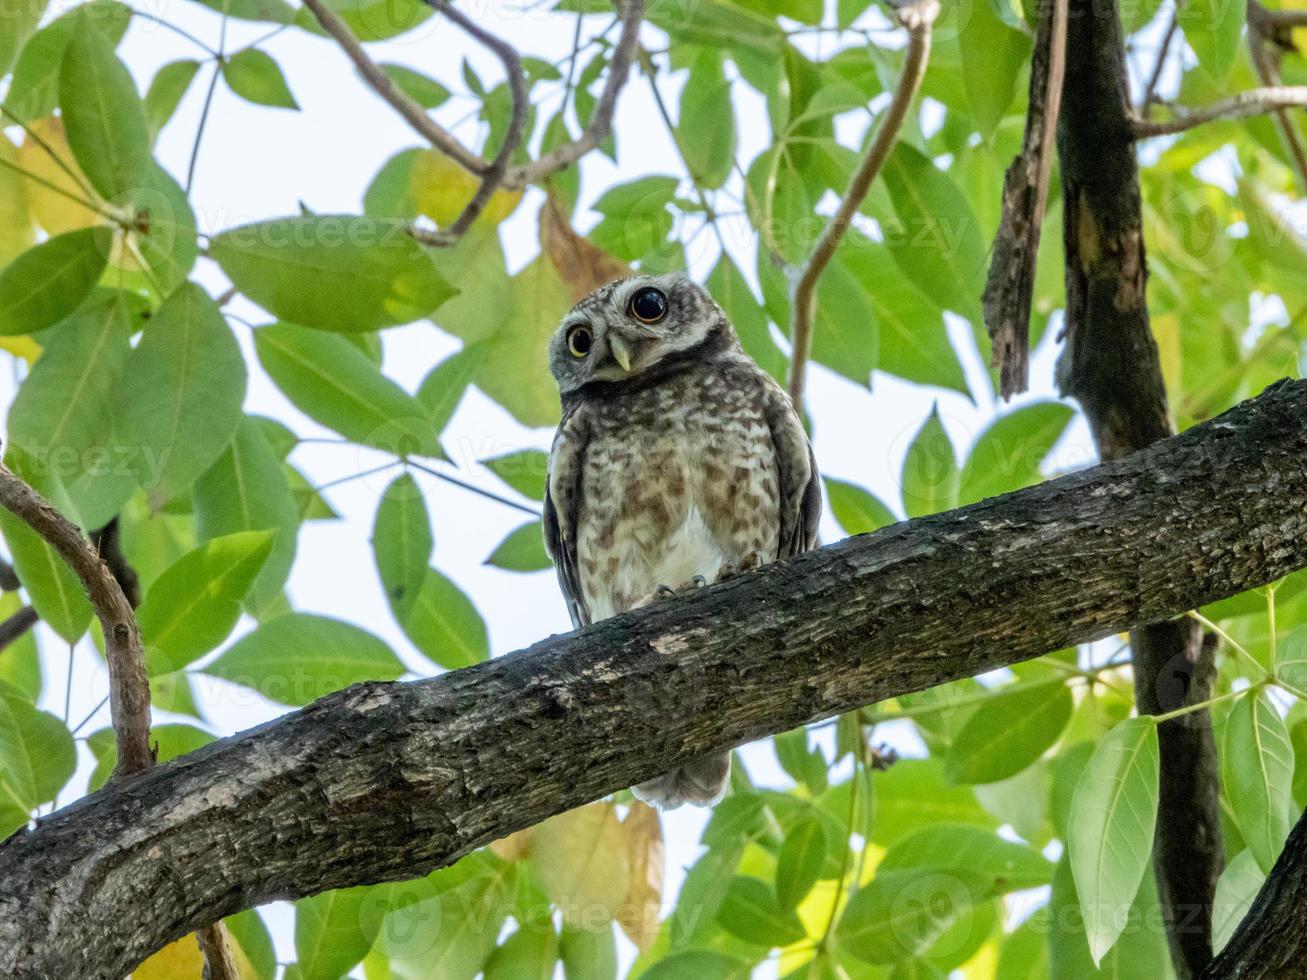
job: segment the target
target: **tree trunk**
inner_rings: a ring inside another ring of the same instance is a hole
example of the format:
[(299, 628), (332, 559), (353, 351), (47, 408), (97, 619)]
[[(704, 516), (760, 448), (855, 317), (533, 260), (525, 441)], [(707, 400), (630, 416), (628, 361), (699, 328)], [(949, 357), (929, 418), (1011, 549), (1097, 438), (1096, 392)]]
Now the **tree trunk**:
[(1285, 382), (1221, 417), (1129, 457), (1006, 496), (863, 535), (470, 668), (417, 682), (360, 684), (272, 722), (106, 787), (0, 843), (0, 975), (26, 977), (120, 977), (164, 943), (248, 906), (351, 885), (419, 876), (497, 838), (662, 772), (678, 760), (739, 744), (864, 705), (1174, 617), (1184, 610), (1264, 584), (1307, 564), (1307, 381)]

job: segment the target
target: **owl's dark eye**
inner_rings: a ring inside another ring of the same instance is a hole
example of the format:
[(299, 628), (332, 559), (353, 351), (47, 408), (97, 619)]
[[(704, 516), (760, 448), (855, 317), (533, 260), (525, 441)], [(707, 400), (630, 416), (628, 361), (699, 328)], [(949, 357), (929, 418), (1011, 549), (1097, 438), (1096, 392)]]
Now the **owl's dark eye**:
[(591, 330), (583, 326), (576, 326), (569, 331), (566, 338), (569, 351), (577, 358), (582, 358), (588, 355), (593, 345), (593, 336)]
[(646, 324), (653, 324), (663, 319), (666, 315), (668, 307), (667, 299), (663, 292), (653, 287), (646, 287), (635, 293), (629, 303), (629, 312), (632, 317)]

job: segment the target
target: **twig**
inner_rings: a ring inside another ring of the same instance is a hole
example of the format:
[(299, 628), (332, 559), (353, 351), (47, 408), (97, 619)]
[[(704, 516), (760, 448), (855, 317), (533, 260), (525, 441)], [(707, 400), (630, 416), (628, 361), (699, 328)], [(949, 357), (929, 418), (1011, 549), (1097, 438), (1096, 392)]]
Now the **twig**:
[(90, 540), (120, 586), (133, 609), (139, 606), (142, 598), (139, 577), (121, 551), (120, 526), (118, 517), (114, 517), (106, 525), (90, 534)]
[[(79, 530), (19, 476), (0, 463), (0, 504), (22, 520), (56, 551), (81, 582), (101, 624), (110, 679), (110, 710), (118, 757), (112, 779), (153, 768), (156, 759), (149, 739), (150, 697), (143, 646), (133, 607), (114, 573)], [(209, 980), (237, 980), (237, 973), (221, 921), (196, 932), (207, 963)], [(116, 528), (113, 521), (100, 535), (110, 541), (110, 552), (117, 555)]]
[(1029, 104), (1021, 152), (1006, 171), (1002, 199), (1002, 219), (994, 241), (992, 258), (983, 296), (983, 312), (992, 347), (991, 363), (999, 367), (1001, 395), (1005, 400), (1028, 388), (1029, 358), (1029, 326), (1043, 217), (1045, 213), (1065, 71), (1068, 0), (1058, 0), (1042, 5), (1029, 86)]
[(342, 18), (320, 0), (304, 0), (305, 5), (314, 15), (321, 27), (333, 38), (355, 65), (365, 82), (405, 120), (422, 137), (465, 169), (480, 177), (489, 170), (491, 163), (469, 149), (451, 133), (431, 118), (427, 111), (402, 90), (384, 73), (364, 50), (360, 42)]
[(0, 560), (0, 591), (9, 592), (16, 591), (21, 588), (21, 584), (14, 570), (12, 565), (8, 562)]
[(1145, 120), (1149, 117), (1158, 85), (1168, 57), (1171, 45), (1178, 28), (1179, 4), (1186, 0), (1176, 0), (1176, 9), (1172, 14), (1170, 22), (1159, 49), (1156, 61), (1145, 88), (1140, 107), (1140, 114)]
[(1307, 107), (1307, 86), (1276, 86), (1246, 90), (1230, 98), (1201, 108), (1183, 112), (1173, 119), (1162, 121), (1138, 119), (1133, 122), (1136, 140), (1178, 133), (1212, 121), (1233, 120), (1290, 108)]
[(1307, 27), (1307, 10), (1270, 10), (1262, 7), (1258, 15), (1261, 21), (1272, 30), (1282, 30)]
[[(1268, 50), (1268, 42), (1276, 41), (1278, 32), (1287, 26), (1270, 17), (1271, 12), (1255, 0), (1249, 0), (1247, 9), (1248, 41), (1251, 60), (1262, 85), (1268, 87), (1280, 87), (1281, 80), (1277, 55), (1272, 55)], [(1293, 159), (1303, 188), (1307, 191), (1307, 152), (1292, 120), (1285, 108), (1276, 108), (1274, 112), (1289, 154)]]
[(434, 9), (442, 13), (499, 58), (505, 70), (512, 101), (510, 120), (499, 151), (482, 174), (479, 188), (450, 227), (433, 235), (422, 235), (422, 240), (428, 244), (447, 246), (456, 243), (481, 213), (492, 196), (503, 184), (509, 163), (522, 142), (528, 114), (529, 95), (519, 56), (515, 48), (482, 28), (445, 0), (424, 0)]
[(39, 621), (39, 617), (32, 606), (24, 606), (7, 619), (0, 623), (0, 651), (4, 650), (28, 633), (33, 626)]
[(576, 140), (563, 144), (544, 154), (537, 160), (511, 169), (505, 177), (504, 187), (518, 189), (528, 184), (536, 183), (567, 167), (601, 144), (610, 132), (617, 99), (627, 80), (629, 70), (637, 52), (639, 31), (645, 8), (644, 0), (620, 0), (618, 9), (622, 30), (610, 60), (605, 86), (589, 122)]
[(792, 363), (789, 388), (791, 400), (798, 409), (802, 402), (806, 369), (812, 347), (812, 328), (817, 282), (851, 224), (852, 219), (888, 155), (918, 90), (929, 59), (932, 26), (939, 12), (939, 0), (913, 0), (894, 11), (899, 24), (910, 32), (907, 53), (899, 82), (881, 125), (852, 179), (835, 215), (825, 228), (802, 274), (795, 291)]
[(510, 499), (420, 463), (412, 459), (408, 459), (407, 465), (438, 479), (493, 501), (517, 510), (536, 518), (540, 518), (541, 514), (539, 510)]

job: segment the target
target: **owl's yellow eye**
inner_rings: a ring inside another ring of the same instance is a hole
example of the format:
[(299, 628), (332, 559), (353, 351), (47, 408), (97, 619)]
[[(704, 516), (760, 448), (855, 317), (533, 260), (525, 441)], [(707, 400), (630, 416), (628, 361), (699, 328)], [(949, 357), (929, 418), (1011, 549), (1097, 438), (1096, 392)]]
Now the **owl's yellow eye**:
[(589, 354), (593, 344), (593, 336), (591, 330), (583, 326), (576, 326), (569, 331), (566, 338), (569, 351), (577, 358), (583, 358)]
[(642, 288), (632, 296), (628, 309), (629, 314), (634, 318), (645, 324), (653, 324), (663, 319), (666, 315), (668, 307), (666, 296), (658, 289), (651, 287)]

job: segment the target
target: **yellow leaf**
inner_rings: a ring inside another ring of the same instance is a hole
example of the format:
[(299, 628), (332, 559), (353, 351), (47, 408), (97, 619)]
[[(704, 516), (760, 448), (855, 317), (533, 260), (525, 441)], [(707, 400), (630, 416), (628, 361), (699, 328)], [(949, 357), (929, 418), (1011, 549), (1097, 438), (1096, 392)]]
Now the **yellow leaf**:
[(0, 266), (7, 264), (34, 243), (34, 230), (24, 188), (26, 181), (14, 167), (18, 166), (18, 148), (6, 137), (0, 135), (0, 209)]
[(642, 952), (647, 951), (659, 936), (659, 918), (664, 872), (664, 846), (661, 822), (657, 810), (638, 802), (633, 804), (621, 826), (626, 838), (626, 853), (630, 871), (627, 892), (617, 910), (616, 918), (623, 931)]
[(527, 828), (492, 842), (488, 846), (489, 850), (502, 860), (510, 862), (516, 861), (530, 854), (532, 841), (533, 828)]
[[(204, 968), (204, 960), (195, 934), (188, 934), (155, 953), (134, 970), (130, 980), (201, 980)], [(258, 980), (255, 969), (239, 944), (227, 932), (227, 938), (239, 977), (243, 980)]]
[[(29, 131), (17, 152), (18, 163), (28, 175), (23, 180), (30, 212), (40, 226), (52, 236), (100, 223), (101, 200), (94, 192), (76, 163), (67, 141), (62, 121), (56, 117), (45, 117), (29, 124)], [(96, 205), (93, 210), (87, 203)]]
[(557, 816), (536, 827), (532, 859), (538, 878), (546, 893), (562, 913), (565, 921), (574, 927), (594, 931), (607, 927), (627, 893), (630, 876), (630, 864), (625, 845), (625, 837), (613, 803), (594, 803)]
[(5, 336), (0, 338), (0, 348), (27, 361), (30, 365), (41, 355), (42, 346), (29, 336)]
[(1166, 313), (1154, 317), (1152, 321), (1153, 331), (1159, 350), (1160, 364), (1168, 393), (1173, 403), (1177, 402), (1182, 391), (1182, 371), (1183, 361), (1180, 337), (1180, 320), (1176, 313)]
[[(437, 150), (427, 150), (415, 156), (410, 173), (410, 194), (419, 212), (429, 217), (442, 227), (453, 223), (479, 187), (479, 179)], [(482, 212), (474, 222), (474, 226), (493, 226), (499, 224), (513, 212), (522, 198), (522, 192), (500, 190), (493, 194)]]

